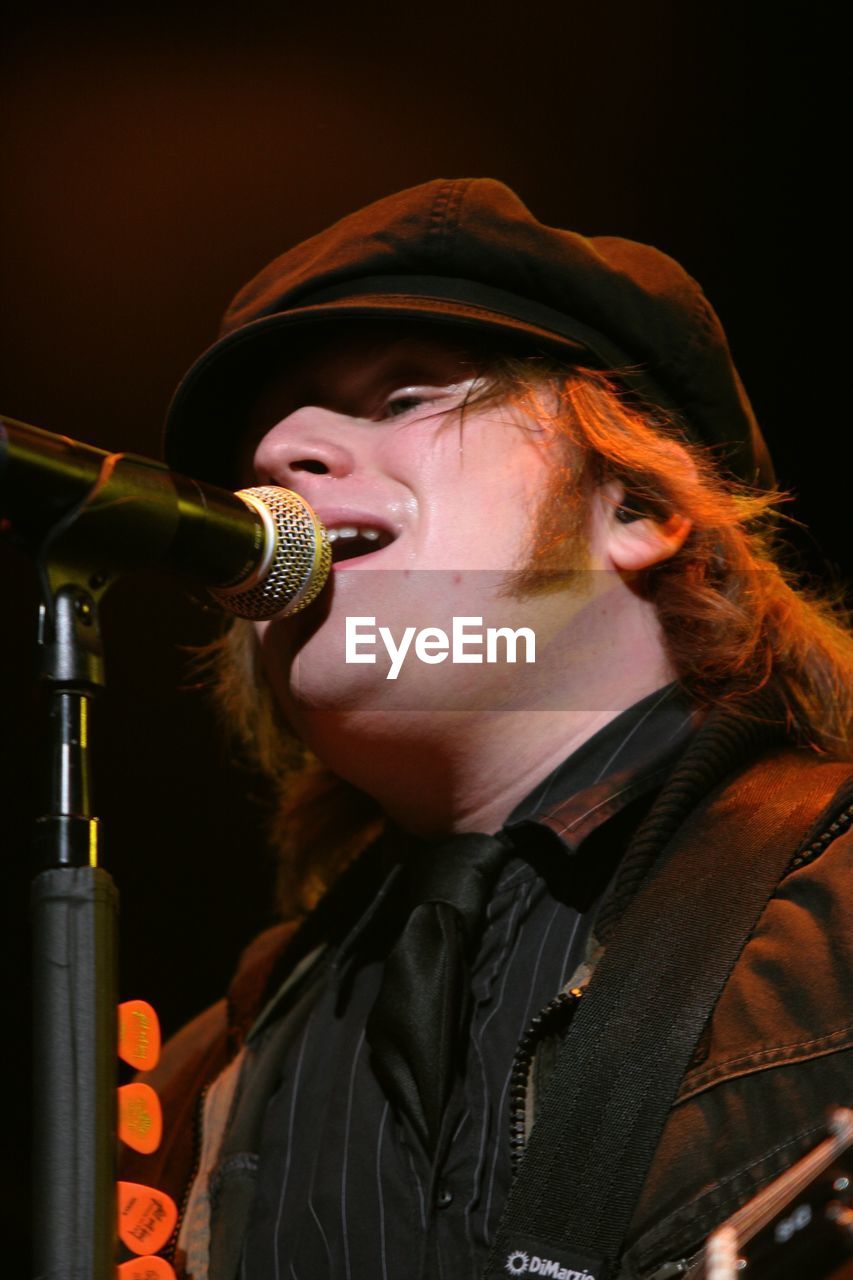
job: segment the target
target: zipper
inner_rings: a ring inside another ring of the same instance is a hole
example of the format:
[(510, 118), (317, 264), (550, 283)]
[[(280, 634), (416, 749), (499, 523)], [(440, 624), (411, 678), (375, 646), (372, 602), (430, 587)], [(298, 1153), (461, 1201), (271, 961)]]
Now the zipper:
[[(661, 1265), (652, 1273), (647, 1274), (646, 1280), (678, 1280), (678, 1278), (688, 1276), (691, 1264), (690, 1260), (685, 1258), (672, 1262), (668, 1262)], [(699, 1256), (694, 1254), (694, 1259)]]
[[(513, 1061), (510, 1082), (510, 1146), (512, 1175), (516, 1174), (525, 1149), (525, 1109), (533, 1060), (537, 1049), (547, 1035), (566, 1030), (583, 993), (583, 988), (575, 987), (567, 991), (561, 991), (532, 1019), (518, 1045)], [(853, 802), (837, 814), (831, 823), (818, 837), (798, 849), (779, 880), (820, 856), (825, 850), (853, 821)]]
[(512, 1176), (516, 1174), (525, 1150), (526, 1140), (525, 1110), (533, 1061), (536, 1051), (545, 1036), (567, 1030), (584, 991), (576, 986), (567, 991), (560, 991), (531, 1021), (519, 1042), (513, 1061), (510, 1082), (510, 1152)]
[[(547, 1035), (566, 1030), (583, 995), (583, 988), (575, 987), (567, 991), (561, 991), (532, 1019), (520, 1041), (514, 1056), (510, 1080), (510, 1152), (512, 1177), (516, 1177), (526, 1146), (526, 1129), (525, 1112), (531, 1072), (536, 1050)], [(789, 874), (816, 859), (853, 821), (853, 802), (837, 814), (829, 826), (813, 841), (799, 848), (783, 872), (780, 881)], [(645, 1273), (649, 1280), (668, 1280), (700, 1274), (699, 1265), (705, 1256), (703, 1248), (690, 1256), (658, 1265), (653, 1273)]]
[(162, 1252), (168, 1261), (174, 1264), (178, 1239), (190, 1196), (200, 1165), (203, 1108), (210, 1085), (209, 1082), (202, 1090), (196, 1102), (193, 1115), (192, 1154), (191, 1171), (184, 1189), (174, 1230)]
[(812, 861), (821, 854), (825, 849), (853, 820), (853, 803), (838, 813), (828, 828), (818, 837), (807, 845), (800, 848), (787, 866), (782, 878), (793, 871)]

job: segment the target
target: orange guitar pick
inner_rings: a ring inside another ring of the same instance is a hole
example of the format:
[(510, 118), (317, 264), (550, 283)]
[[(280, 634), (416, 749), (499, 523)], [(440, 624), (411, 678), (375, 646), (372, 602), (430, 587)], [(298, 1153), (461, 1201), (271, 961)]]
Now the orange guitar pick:
[(149, 1070), (155, 1066), (159, 1058), (161, 1041), (159, 1020), (152, 1006), (145, 1001), (133, 1000), (118, 1005), (118, 1054), (126, 1062), (137, 1070)]
[(150, 1086), (140, 1082), (134, 1082), (119, 1088), (118, 1134), (120, 1139), (133, 1149), (144, 1154), (149, 1154), (156, 1150), (162, 1137), (162, 1110), (158, 1096)]
[(153, 1188), (141, 1184), (119, 1181), (118, 1186), (118, 1231), (120, 1239), (130, 1251), (138, 1255), (154, 1254), (164, 1247), (173, 1233), (177, 1220), (178, 1213), (176, 1204), (168, 1195)]
[(176, 1280), (176, 1274), (171, 1264), (161, 1257), (152, 1256), (132, 1259), (119, 1265), (116, 1272), (116, 1280)]

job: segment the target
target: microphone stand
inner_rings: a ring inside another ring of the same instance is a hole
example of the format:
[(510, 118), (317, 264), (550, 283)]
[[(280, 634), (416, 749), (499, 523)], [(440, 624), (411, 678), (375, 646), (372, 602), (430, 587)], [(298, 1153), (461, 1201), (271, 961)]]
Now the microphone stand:
[[(174, 533), (126, 492), (120, 457), (106, 456), (98, 480), (85, 498), (54, 525), (40, 547), (37, 563), (42, 592), (38, 631), (43, 675), (49, 690), (48, 730), (51, 762), (48, 811), (36, 821), (35, 843), (38, 871), (32, 885), (34, 1016), (34, 1274), (41, 1280), (114, 1280), (116, 1265), (117, 959), (117, 892), (110, 876), (99, 864), (99, 824), (92, 812), (89, 759), (91, 703), (104, 682), (98, 607), (118, 570), (156, 561), (160, 547), (167, 547)], [(151, 464), (151, 487), (158, 491), (157, 464)]]
[(35, 854), (41, 867), (32, 884), (34, 1015), (34, 1275), (54, 1280), (109, 1280), (116, 1268), (116, 1219), (117, 959), (116, 926), (118, 895), (110, 875), (98, 865), (98, 819), (92, 815), (88, 756), (90, 704), (103, 680), (97, 608), (90, 594), (69, 582), (40, 608), (40, 635), (44, 677), (49, 685), (48, 730), (51, 760), (49, 809), (36, 823)]

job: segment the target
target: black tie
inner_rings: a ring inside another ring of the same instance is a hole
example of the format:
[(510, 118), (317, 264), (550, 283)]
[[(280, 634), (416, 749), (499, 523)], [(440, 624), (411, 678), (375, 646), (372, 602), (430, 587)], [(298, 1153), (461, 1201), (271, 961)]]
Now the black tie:
[(365, 1027), (378, 1078), (400, 1111), (409, 1117), (427, 1151), (434, 1152), (444, 1111), (452, 1085), (458, 1040), (470, 1002), (469, 962), (473, 958), (482, 928), (484, 912), (500, 869), (513, 851), (510, 839), (471, 832), (431, 843), (420, 842), (401, 868), (402, 912), (409, 911), (408, 921), (386, 961), (380, 990)]

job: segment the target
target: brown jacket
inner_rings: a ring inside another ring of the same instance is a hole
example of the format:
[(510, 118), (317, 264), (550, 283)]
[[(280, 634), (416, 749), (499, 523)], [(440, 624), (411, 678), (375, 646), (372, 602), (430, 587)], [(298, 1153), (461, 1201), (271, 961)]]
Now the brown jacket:
[[(853, 806), (847, 793), (842, 806), (833, 806), (821, 834), (800, 852), (761, 915), (724, 988), (681, 1085), (656, 1152), (629, 1234), (620, 1277), (648, 1276), (665, 1261), (690, 1256), (711, 1229), (808, 1150), (823, 1136), (827, 1107), (853, 1102), (849, 1049), (853, 1040), (850, 992), (853, 987), (853, 935), (847, 903), (853, 893)], [(159, 1091), (165, 1112), (164, 1143), (152, 1158), (127, 1153), (122, 1176), (161, 1187), (182, 1203), (193, 1172), (197, 1103), (203, 1089), (233, 1057), (270, 992), (267, 987), (295, 930), (293, 924), (276, 926), (259, 936), (244, 953), (227, 997), (193, 1020), (166, 1045), (158, 1068), (146, 1077)], [(826, 800), (836, 792), (844, 767), (826, 766)], [(789, 753), (785, 786), (797, 787)]]

